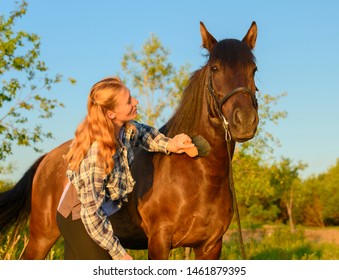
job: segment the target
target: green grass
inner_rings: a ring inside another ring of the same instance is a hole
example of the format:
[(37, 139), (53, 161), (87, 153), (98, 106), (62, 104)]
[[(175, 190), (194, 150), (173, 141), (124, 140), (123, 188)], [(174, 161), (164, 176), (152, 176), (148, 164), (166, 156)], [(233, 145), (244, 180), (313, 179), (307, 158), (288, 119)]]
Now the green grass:
[[(263, 229), (261, 236), (256, 233), (261, 230), (257, 228), (246, 232), (245, 244), (245, 248), (248, 259), (253, 260), (339, 260), (339, 245), (332, 243), (320, 242), (312, 242), (305, 237), (304, 228), (298, 227), (295, 233), (291, 233), (287, 226), (277, 226), (269, 230)], [(229, 235), (228, 240), (223, 243), (222, 251), (220, 260), (235, 260), (242, 259), (237, 241), (237, 233), (233, 233)], [(47, 258), (48, 259), (58, 260), (63, 259), (63, 241), (61, 237), (52, 249)], [(17, 245), (7, 257), (9, 259), (17, 259), (23, 247), (24, 241), (27, 237), (23, 236)], [(185, 248), (179, 248), (171, 251), (169, 258), (171, 260), (185, 259)], [(146, 250), (128, 250), (134, 259), (144, 260), (148, 259)], [(4, 252), (7, 246), (5, 238), (0, 248), (0, 259), (4, 259)], [(189, 254), (189, 259), (194, 259), (194, 254), (191, 250)]]
[[(260, 238), (248, 238), (245, 243), (247, 258), (251, 260), (339, 260), (339, 245), (331, 243), (317, 243), (309, 241), (305, 237), (303, 228), (299, 228), (292, 234), (287, 226), (280, 226), (271, 231)], [(232, 234), (230, 239), (223, 244), (221, 259), (241, 259), (237, 242), (237, 234)]]

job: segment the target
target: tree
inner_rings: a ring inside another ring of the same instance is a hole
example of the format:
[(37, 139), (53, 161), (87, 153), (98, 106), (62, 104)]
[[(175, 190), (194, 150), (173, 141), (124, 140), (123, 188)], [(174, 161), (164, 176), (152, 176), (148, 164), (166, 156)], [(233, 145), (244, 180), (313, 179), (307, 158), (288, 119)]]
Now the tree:
[(130, 82), (132, 88), (136, 90), (136, 96), (142, 104), (138, 107), (142, 121), (150, 125), (154, 126), (156, 122), (163, 121), (165, 110), (176, 105), (187, 82), (189, 77), (188, 71), (189, 65), (187, 64), (181, 67), (177, 71), (172, 64), (168, 61), (169, 51), (164, 47), (159, 39), (156, 35), (151, 34), (150, 38), (147, 39), (143, 45), (141, 51), (134, 51), (132, 47), (129, 47), (123, 58), (121, 65), (126, 77), (127, 83)]
[(303, 224), (310, 226), (320, 226), (322, 227), (326, 225), (339, 225), (339, 158), (335, 165), (329, 168), (329, 170), (324, 173), (317, 176), (313, 176), (304, 181), (303, 184), (304, 190), (299, 212), (300, 212), (300, 219)]
[(274, 203), (275, 195), (274, 187), (270, 183), (270, 167), (260, 158), (254, 157), (253, 155), (247, 154), (240, 150), (234, 156), (233, 160), (234, 182), (237, 193), (238, 203), (241, 210), (241, 215), (249, 224), (253, 225), (275, 221), (280, 211), (279, 207)]
[[(40, 53), (40, 38), (36, 34), (23, 31), (15, 31), (15, 22), (20, 18), (26, 14), (28, 3), (23, 0), (12, 13), (8, 17), (0, 16), (0, 76), (1, 80), (0, 93), (0, 159), (3, 160), (12, 153), (12, 144), (27, 146), (32, 146), (34, 150), (39, 151), (36, 144), (52, 136), (52, 132), (45, 132), (39, 124), (31, 128), (27, 125), (30, 119), (47, 119), (53, 117), (53, 110), (64, 105), (57, 100), (46, 97), (46, 92), (50, 90), (53, 85), (62, 81), (62, 77), (59, 73), (52, 77), (47, 73), (48, 69), (44, 61), (39, 59)], [(75, 83), (75, 80), (69, 79), (70, 83)]]
[(339, 225), (339, 160), (338, 158), (336, 164), (329, 169), (325, 174), (319, 176), (318, 179), (319, 183), (318, 184), (318, 190), (320, 199), (323, 207), (323, 211), (324, 223), (326, 224)]
[(251, 141), (246, 142), (238, 145), (238, 149), (241, 153), (255, 157), (264, 161), (272, 159), (272, 155), (276, 147), (279, 147), (280, 143), (278, 139), (267, 130), (267, 124), (272, 123), (276, 125), (283, 119), (287, 117), (287, 113), (285, 110), (281, 111), (274, 110), (274, 106), (276, 106), (281, 98), (288, 94), (285, 93), (275, 96), (258, 92), (257, 96), (259, 107), (258, 111), (259, 117), (259, 123), (256, 134), (255, 138)]
[(250, 223), (258, 223), (274, 221), (280, 212), (280, 208), (274, 203), (275, 197), (275, 192), (274, 187), (270, 183), (271, 172), (270, 169), (274, 148), (279, 146), (279, 141), (268, 131), (266, 127), (268, 123), (272, 123), (276, 124), (287, 115), (286, 111), (278, 111), (273, 108), (285, 94), (273, 96), (259, 92), (257, 97), (259, 105), (259, 110), (258, 112), (260, 120), (255, 138), (250, 141), (241, 144), (237, 144), (233, 158), (234, 180), (239, 204), (242, 211), (242, 216), (245, 216)]
[(300, 193), (299, 198), (296, 199), (295, 208), (295, 217), (296, 221), (306, 226), (311, 226), (324, 227), (324, 207), (326, 207), (326, 200), (324, 205), (321, 199), (321, 193), (327, 188), (323, 188), (323, 183), (317, 178), (311, 177), (305, 181), (298, 184), (299, 189), (298, 193)]
[(294, 205), (294, 201), (296, 189), (296, 183), (299, 178), (299, 171), (304, 170), (306, 165), (300, 162), (296, 165), (292, 165), (291, 160), (287, 158), (283, 158), (279, 163), (272, 166), (272, 173), (270, 182), (272, 186), (274, 186), (276, 193), (277, 197), (286, 208), (288, 215), (291, 232), (295, 232), (295, 225), (293, 213)]

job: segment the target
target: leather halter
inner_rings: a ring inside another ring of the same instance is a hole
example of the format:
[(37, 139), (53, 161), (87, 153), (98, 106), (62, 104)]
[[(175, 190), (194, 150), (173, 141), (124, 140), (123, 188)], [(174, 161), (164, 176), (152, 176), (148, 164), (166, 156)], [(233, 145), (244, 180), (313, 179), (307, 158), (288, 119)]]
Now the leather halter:
[(257, 109), (258, 105), (256, 96), (255, 95), (249, 88), (245, 87), (238, 87), (232, 90), (228, 93), (219, 101), (217, 96), (217, 92), (214, 90), (212, 82), (212, 74), (210, 73), (209, 77), (208, 86), (207, 84), (210, 94), (211, 94), (220, 113), (222, 113), (222, 106), (226, 103), (229, 98), (238, 93), (242, 93), (241, 92), (249, 94), (252, 100), (253, 107)]
[(220, 100), (219, 100), (217, 96), (217, 92), (214, 90), (212, 82), (212, 73), (210, 72), (209, 76), (209, 80), (207, 84), (207, 87), (214, 101), (215, 106), (217, 110), (219, 117), (222, 121), (223, 126), (225, 130), (225, 138), (227, 142), (231, 141), (232, 138), (228, 126), (229, 123), (222, 112), (222, 106), (226, 103), (229, 98), (238, 93), (242, 92), (250, 95), (252, 102), (253, 105), (257, 110), (258, 106), (257, 99), (255, 95), (249, 88), (245, 87), (238, 87), (234, 89), (227, 94)]

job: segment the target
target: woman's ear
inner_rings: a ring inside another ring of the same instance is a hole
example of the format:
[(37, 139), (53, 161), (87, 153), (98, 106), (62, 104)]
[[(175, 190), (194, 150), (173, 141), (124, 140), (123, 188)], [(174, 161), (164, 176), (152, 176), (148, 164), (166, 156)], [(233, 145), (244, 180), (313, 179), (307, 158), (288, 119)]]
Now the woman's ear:
[(113, 111), (109, 110), (108, 110), (106, 114), (107, 117), (112, 120), (116, 117), (116, 115)]

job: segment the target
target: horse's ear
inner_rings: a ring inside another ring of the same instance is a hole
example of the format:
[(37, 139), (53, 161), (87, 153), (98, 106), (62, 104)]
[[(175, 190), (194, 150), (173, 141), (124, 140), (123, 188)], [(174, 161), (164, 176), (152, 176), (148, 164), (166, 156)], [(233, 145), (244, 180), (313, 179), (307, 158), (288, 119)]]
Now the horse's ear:
[(250, 28), (245, 36), (242, 41), (246, 43), (250, 49), (254, 49), (256, 43), (257, 35), (257, 26), (255, 22), (256, 21), (253, 21)]
[(217, 41), (207, 30), (205, 26), (201, 21), (200, 23), (200, 31), (202, 39), (202, 46), (208, 50), (210, 52), (214, 46), (217, 42)]

